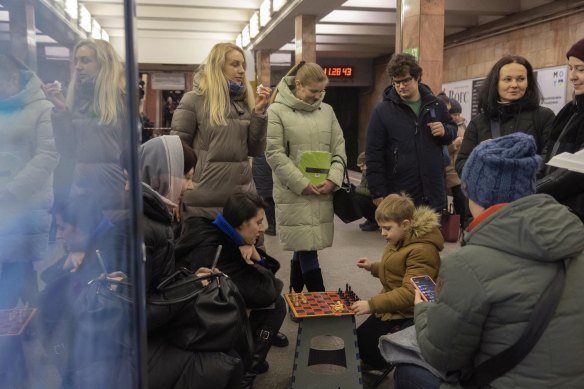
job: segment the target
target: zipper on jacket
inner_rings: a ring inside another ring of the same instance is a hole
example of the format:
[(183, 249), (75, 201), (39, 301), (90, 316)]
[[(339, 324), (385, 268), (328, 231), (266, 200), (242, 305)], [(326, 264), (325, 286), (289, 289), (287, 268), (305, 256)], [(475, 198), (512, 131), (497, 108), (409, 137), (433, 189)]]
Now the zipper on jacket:
[(397, 175), (397, 170), (398, 158), (399, 154), (398, 151), (398, 146), (396, 146), (393, 151), (394, 166), (393, 167), (393, 174), (394, 176)]

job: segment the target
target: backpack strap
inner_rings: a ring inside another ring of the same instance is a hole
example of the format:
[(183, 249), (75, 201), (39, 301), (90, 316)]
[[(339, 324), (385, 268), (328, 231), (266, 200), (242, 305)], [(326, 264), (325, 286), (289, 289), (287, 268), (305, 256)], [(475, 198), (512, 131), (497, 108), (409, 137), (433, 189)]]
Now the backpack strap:
[(476, 367), (464, 373), (460, 381), (461, 386), (473, 388), (484, 387), (497, 378), (505, 374), (512, 369), (525, 358), (537, 343), (551, 320), (559, 303), (564, 290), (566, 273), (566, 259), (559, 264), (555, 275), (542, 294), (531, 313), (527, 326), (518, 341), (512, 346), (480, 364)]

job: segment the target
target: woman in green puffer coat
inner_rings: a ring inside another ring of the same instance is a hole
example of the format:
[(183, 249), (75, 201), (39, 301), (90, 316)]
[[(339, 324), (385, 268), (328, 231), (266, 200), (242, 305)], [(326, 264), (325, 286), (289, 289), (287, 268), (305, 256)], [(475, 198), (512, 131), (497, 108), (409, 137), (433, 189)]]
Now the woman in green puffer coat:
[[(306, 284), (308, 291), (325, 291), (317, 251), (331, 246), (333, 239), (333, 192), (342, 184), (343, 172), (342, 164), (331, 161), (341, 159), (346, 162), (345, 144), (342, 130), (331, 106), (323, 102), (324, 92), (328, 79), (321, 67), (317, 64), (300, 62), (279, 83), (268, 112), (268, 133), (266, 157), (272, 169), (274, 185), (273, 192), (275, 204), (279, 238), (285, 250), (294, 251), (291, 266), (290, 284), (296, 292), (300, 292)], [(322, 158), (318, 168), (323, 172), (319, 178), (302, 172), (299, 164), (312, 158)]]

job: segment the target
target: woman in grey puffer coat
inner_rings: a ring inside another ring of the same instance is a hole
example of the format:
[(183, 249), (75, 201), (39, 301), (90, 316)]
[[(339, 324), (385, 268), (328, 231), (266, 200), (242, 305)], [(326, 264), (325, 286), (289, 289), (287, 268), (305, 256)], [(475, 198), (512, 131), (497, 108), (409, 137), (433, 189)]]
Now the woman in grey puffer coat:
[(260, 85), (258, 89), (258, 95), (254, 102), (253, 92), (245, 76), (246, 63), (242, 49), (231, 43), (219, 43), (213, 47), (207, 58), (205, 65), (199, 68), (195, 77), (193, 90), (185, 94), (173, 115), (171, 134), (180, 136), (181, 140), (194, 149), (198, 159), (193, 180), (193, 190), (185, 194), (184, 201), (186, 213), (185, 218), (194, 216), (214, 219), (222, 209), (230, 195), (237, 190), (246, 192), (255, 191), (249, 158), (264, 154), (266, 144), (267, 119), (265, 113), (271, 89)]
[(90, 195), (108, 217), (116, 221), (124, 216), (125, 181), (120, 161), (127, 140), (124, 135), (125, 111), (124, 99), (125, 91), (125, 82), (122, 63), (114, 49), (107, 41), (87, 39), (79, 42), (73, 51), (75, 68), (66, 98), (61, 94), (58, 83), (47, 84), (44, 88), (47, 96), (55, 106), (53, 110), (52, 119), (57, 149), (62, 156), (73, 161), (74, 166), (70, 196)]
[[(53, 179), (53, 172), (58, 162), (58, 155), (55, 148), (50, 117), (51, 104), (46, 99), (41, 89), (41, 82), (35, 74), (11, 56), (0, 54), (0, 124), (0, 186), (0, 213), (2, 217), (0, 223), (0, 309), (13, 308), (21, 296), (28, 302), (33, 299), (36, 288), (36, 276), (32, 263), (43, 258), (47, 247), (50, 222), (49, 210), (52, 205), (53, 197), (52, 185)], [(25, 289), (33, 293), (27, 295)]]

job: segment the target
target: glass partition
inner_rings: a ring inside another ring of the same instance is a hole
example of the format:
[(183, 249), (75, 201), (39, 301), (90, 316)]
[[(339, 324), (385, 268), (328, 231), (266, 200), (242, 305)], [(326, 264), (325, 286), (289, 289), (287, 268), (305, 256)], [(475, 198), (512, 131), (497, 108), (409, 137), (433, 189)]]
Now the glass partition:
[[(143, 251), (138, 217), (141, 212), (141, 194), (137, 172), (138, 118), (138, 86), (133, 48), (133, 0), (110, 0), (105, 4), (72, 0), (0, 0), (0, 168), (0, 388), (126, 388), (145, 387), (142, 354), (145, 350), (144, 287)], [(102, 20), (92, 15), (101, 6), (116, 7), (119, 17)]]

